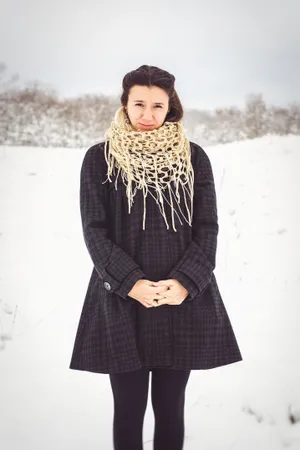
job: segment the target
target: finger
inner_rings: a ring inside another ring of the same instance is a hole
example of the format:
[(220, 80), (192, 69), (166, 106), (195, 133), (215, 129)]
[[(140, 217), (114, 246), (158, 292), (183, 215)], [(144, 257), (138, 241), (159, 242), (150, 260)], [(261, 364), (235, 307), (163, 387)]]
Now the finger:
[(148, 303), (152, 303), (154, 300), (159, 299), (164, 299), (165, 297), (165, 295), (162, 295), (157, 293), (153, 293), (151, 294), (147, 294), (143, 296), (144, 301)]
[(149, 297), (150, 298), (137, 299), (139, 303), (140, 303), (144, 306), (148, 307), (152, 307), (153, 305), (153, 299)]
[(156, 301), (160, 300), (164, 300), (166, 299), (166, 295), (155, 294), (152, 298), (152, 300), (158, 300)]
[(172, 301), (173, 300), (167, 299), (163, 300), (158, 300), (158, 302), (157, 302), (159, 306), (169, 304), (173, 304)]
[(143, 298), (145, 302), (151, 303), (153, 300), (158, 299), (163, 299), (165, 298), (167, 294), (165, 293), (160, 294), (155, 292), (156, 293), (148, 294), (144, 295)]
[(152, 308), (154, 305), (151, 303), (144, 302), (140, 302), (141, 304), (147, 308)]
[(153, 305), (154, 307), (158, 307), (161, 306), (161, 301), (153, 301)]
[(167, 282), (167, 280), (159, 280), (161, 281), (154, 282), (153, 281), (152, 286), (156, 287), (163, 286), (168, 286), (170, 283)]
[(167, 298), (163, 300), (160, 300), (158, 301), (159, 305), (167, 304), (172, 305), (180, 305), (178, 304), (182, 303), (177, 300), (173, 298)]
[(172, 279), (166, 279), (164, 280), (160, 280), (156, 282), (152, 282), (152, 284), (156, 284), (157, 283), (159, 285), (170, 285), (168, 286), (176, 284), (176, 280)]
[(172, 293), (170, 289), (169, 291), (167, 291), (163, 293), (162, 292), (159, 296), (165, 299), (166, 297), (166, 299), (170, 299), (173, 298), (174, 300), (174, 296), (173, 291)]
[(168, 286), (164, 285), (162, 286), (154, 286), (149, 289), (149, 291), (154, 292), (160, 293), (162, 292), (166, 292), (169, 288)]
[(143, 279), (144, 280), (140, 280), (143, 281), (146, 285), (151, 286), (152, 286), (152, 282), (153, 283), (151, 280)]

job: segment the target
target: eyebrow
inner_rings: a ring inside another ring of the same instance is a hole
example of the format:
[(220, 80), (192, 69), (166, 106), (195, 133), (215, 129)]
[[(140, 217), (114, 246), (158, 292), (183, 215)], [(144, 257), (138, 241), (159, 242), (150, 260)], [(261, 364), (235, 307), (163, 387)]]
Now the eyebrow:
[[(159, 105), (164, 105), (164, 103), (157, 102), (153, 103)], [(145, 101), (141, 100), (135, 100), (132, 102), (142, 102), (142, 103)]]

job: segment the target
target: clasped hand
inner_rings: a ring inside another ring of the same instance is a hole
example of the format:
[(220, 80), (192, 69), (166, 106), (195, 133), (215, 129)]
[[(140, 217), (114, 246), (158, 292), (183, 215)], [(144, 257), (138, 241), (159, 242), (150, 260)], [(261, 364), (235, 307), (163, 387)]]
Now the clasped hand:
[(144, 306), (148, 308), (153, 307), (157, 307), (165, 304), (172, 305), (179, 305), (185, 300), (189, 293), (181, 284), (178, 280), (172, 279), (162, 280), (155, 282), (148, 280), (141, 279), (136, 282), (134, 286), (128, 294), (131, 297), (138, 301)]

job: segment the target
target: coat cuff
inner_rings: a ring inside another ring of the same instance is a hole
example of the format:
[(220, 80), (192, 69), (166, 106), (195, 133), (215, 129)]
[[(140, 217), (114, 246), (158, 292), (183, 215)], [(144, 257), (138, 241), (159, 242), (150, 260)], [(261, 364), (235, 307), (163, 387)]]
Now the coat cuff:
[(176, 271), (178, 272), (172, 274), (172, 278), (178, 280), (189, 293), (188, 297), (183, 301), (191, 301), (199, 292), (199, 290), (195, 282), (188, 276), (184, 273), (180, 271)]
[(168, 278), (172, 278), (176, 279), (177, 274), (182, 274), (193, 282), (197, 287), (199, 295), (202, 293), (211, 280), (214, 268), (214, 267), (209, 260), (203, 253), (197, 244), (193, 241), (192, 241), (186, 251), (184, 256), (174, 269), (169, 273)]
[(135, 269), (124, 279), (120, 285), (120, 287), (116, 290), (116, 294), (119, 295), (125, 299), (128, 297), (128, 294), (137, 281), (141, 279), (146, 279), (145, 275), (141, 269), (137, 268), (138, 269)]
[(110, 292), (114, 293), (120, 296), (124, 299), (128, 299), (128, 294), (137, 281), (141, 279), (145, 279), (146, 277), (142, 270), (139, 268), (135, 268), (125, 276), (121, 282), (117, 280), (106, 272), (104, 273), (103, 280), (104, 287)]

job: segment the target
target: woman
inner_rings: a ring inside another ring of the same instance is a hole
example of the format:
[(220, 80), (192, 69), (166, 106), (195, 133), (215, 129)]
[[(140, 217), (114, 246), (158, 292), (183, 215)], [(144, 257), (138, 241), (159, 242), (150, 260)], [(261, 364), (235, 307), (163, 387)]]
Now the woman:
[(216, 194), (211, 163), (205, 151), (198, 145), (188, 140), (182, 127), (183, 108), (174, 87), (175, 76), (154, 66), (142, 66), (126, 75), (123, 80), (122, 106), (118, 109), (103, 142), (92, 147), (86, 152), (81, 169), (80, 202), (84, 239), (94, 265), (77, 331), (70, 368), (109, 374), (114, 401), (113, 433), (115, 450), (142, 450), (143, 421), (148, 397), (149, 374), (151, 370), (151, 396), (155, 419), (154, 450), (182, 450), (184, 438), (184, 411), (185, 391), (191, 370), (204, 370), (240, 361), (242, 357), (214, 276), (218, 229)]

